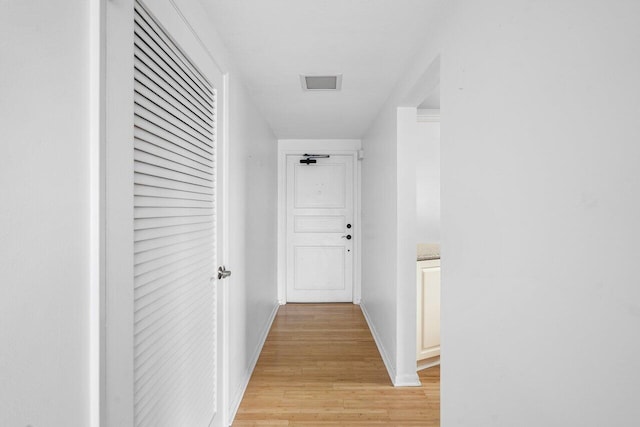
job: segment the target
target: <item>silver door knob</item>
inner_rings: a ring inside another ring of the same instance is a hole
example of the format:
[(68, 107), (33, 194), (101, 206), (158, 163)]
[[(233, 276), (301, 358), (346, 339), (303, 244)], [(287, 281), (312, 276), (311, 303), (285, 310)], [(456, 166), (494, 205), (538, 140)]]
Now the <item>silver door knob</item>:
[(231, 275), (231, 271), (227, 270), (226, 270), (225, 266), (220, 266), (218, 269), (218, 280), (220, 280), (228, 277)]

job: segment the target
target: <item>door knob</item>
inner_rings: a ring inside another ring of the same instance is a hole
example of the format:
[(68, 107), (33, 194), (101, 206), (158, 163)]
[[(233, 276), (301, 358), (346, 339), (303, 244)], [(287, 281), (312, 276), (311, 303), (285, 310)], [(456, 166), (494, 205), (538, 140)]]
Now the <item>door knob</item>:
[(349, 234), (341, 236), (342, 238), (346, 238), (347, 240), (351, 240), (352, 238), (353, 237)]
[(228, 277), (231, 275), (231, 271), (225, 269), (227, 268), (223, 266), (220, 266), (218, 269), (218, 280), (220, 280)]

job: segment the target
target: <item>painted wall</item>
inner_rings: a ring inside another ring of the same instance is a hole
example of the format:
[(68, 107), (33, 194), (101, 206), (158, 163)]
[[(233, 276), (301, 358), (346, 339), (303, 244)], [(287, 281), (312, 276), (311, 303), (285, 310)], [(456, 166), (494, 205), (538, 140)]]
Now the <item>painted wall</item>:
[[(363, 219), (362, 270), (362, 306), (392, 381), (397, 386), (417, 385), (419, 381), (416, 372), (416, 303), (416, 244), (427, 242), (440, 242), (439, 201), (439, 127), (437, 123), (417, 123), (415, 107), (399, 107), (400, 101), (394, 100), (385, 106), (362, 141), (365, 157), (362, 164), (362, 215)], [(418, 216), (418, 202), (427, 203), (425, 216)]]
[(230, 79), (230, 143), (229, 147), (230, 175), (230, 240), (229, 266), (233, 273), (226, 285), (229, 289), (230, 325), (229, 374), (230, 408), (232, 415), (237, 410), (270, 325), (270, 319), (278, 307), (276, 270), (277, 269), (277, 143), (271, 130), (258, 111), (239, 79), (233, 75)]
[[(89, 426), (89, 219), (89, 11), (87, 2), (72, 0), (63, 6), (29, 2), (2, 2), (0, 8), (0, 53), (2, 72), (0, 83), (0, 142), (2, 151), (0, 165), (0, 371), (0, 425)], [(229, 282), (230, 344), (229, 389), (233, 393), (242, 387), (276, 304), (276, 141), (269, 127), (254, 106), (199, 2), (190, 0), (175, 0), (178, 6), (206, 44), (209, 51), (229, 75), (231, 98), (229, 102), (230, 222), (231, 227), (229, 265), (234, 274)], [(118, 4), (118, 11), (128, 5)]]
[(397, 134), (395, 139), (397, 154), (396, 212), (397, 216), (395, 227), (397, 234), (395, 245), (397, 249), (396, 260), (397, 267), (395, 281), (397, 311), (396, 316), (397, 327), (396, 332), (397, 339), (396, 356), (396, 378), (393, 383), (397, 386), (404, 385), (420, 384), (416, 374), (416, 297), (417, 293), (416, 280), (416, 248), (418, 241), (416, 232), (418, 225), (416, 214), (417, 192), (416, 170), (418, 162), (416, 154), (416, 148), (419, 143), (416, 130), (416, 109), (412, 107), (402, 107), (396, 109)]
[(396, 283), (397, 261), (397, 154), (397, 133), (396, 108), (388, 105), (374, 121), (372, 127), (362, 139), (362, 145), (365, 155), (361, 165), (362, 187), (361, 191), (362, 209), (362, 285), (361, 306), (371, 329), (392, 381), (396, 381), (397, 309), (397, 290)]
[(415, 148), (416, 170), (416, 213), (417, 221), (416, 238), (419, 243), (439, 243), (441, 234), (440, 213), (440, 122), (418, 122), (414, 121), (416, 144)]
[[(442, 150), (443, 226), (443, 423), (450, 425), (536, 425), (565, 426), (634, 425), (640, 417), (636, 396), (640, 393), (640, 295), (639, 247), (640, 141), (640, 57), (636, 53), (640, 39), (640, 3), (630, 1), (542, 2), (517, 1), (478, 5), (463, 2), (464, 8), (452, 10), (451, 33), (443, 51), (443, 129)], [(487, 269), (487, 257), (496, 265)]]
[[(447, 426), (634, 425), (640, 417), (636, 397), (640, 392), (640, 318), (639, 225), (640, 159), (640, 102), (640, 58), (636, 53), (640, 36), (640, 5), (636, 2), (532, 2), (522, 0), (481, 2), (448, 1), (432, 24), (432, 33), (385, 108), (399, 106), (431, 62), (441, 55), (442, 141), (442, 423)], [(392, 114), (382, 114), (363, 145), (369, 153), (379, 152), (384, 144), (394, 145), (380, 129), (390, 128), (395, 119)], [(377, 280), (369, 285), (374, 296), (390, 284)], [(387, 319), (377, 312), (376, 325)]]
[(88, 31), (89, 18), (88, 1), (71, 0), (64, 2), (13, 1), (0, 4), (0, 136), (0, 426), (87, 426), (89, 421), (89, 223), (88, 65), (89, 61)]

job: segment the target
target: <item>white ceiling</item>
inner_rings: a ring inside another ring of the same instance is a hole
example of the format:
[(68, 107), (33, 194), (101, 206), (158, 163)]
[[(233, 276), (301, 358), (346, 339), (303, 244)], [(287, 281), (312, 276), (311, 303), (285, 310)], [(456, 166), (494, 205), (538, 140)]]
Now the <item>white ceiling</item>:
[[(208, 11), (233, 60), (239, 68), (245, 83), (278, 138), (360, 138), (372, 122), (405, 69), (428, 30), (427, 26), (438, 0), (202, 0)], [(342, 90), (338, 92), (309, 92), (301, 89), (299, 74), (336, 74), (343, 73)]]

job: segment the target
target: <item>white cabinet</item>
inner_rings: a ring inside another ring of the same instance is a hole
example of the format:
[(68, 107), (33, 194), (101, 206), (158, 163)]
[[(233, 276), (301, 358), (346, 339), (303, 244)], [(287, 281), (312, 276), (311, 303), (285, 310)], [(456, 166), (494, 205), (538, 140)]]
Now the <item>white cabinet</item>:
[(420, 361), (430, 358), (429, 362), (435, 362), (439, 360), (440, 352), (440, 259), (417, 261), (417, 360)]

